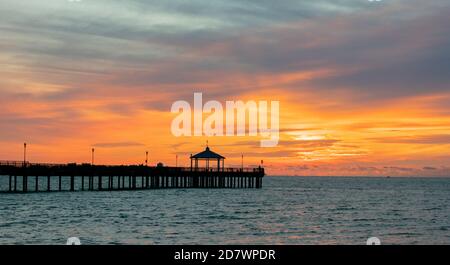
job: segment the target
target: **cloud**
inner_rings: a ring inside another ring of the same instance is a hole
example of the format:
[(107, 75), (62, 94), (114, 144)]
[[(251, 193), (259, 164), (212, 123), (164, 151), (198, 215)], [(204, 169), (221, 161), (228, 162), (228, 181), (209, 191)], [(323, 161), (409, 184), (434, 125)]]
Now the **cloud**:
[[(355, 105), (407, 95), (447, 91), (450, 52), (447, 28), (434, 25), (447, 25), (450, 6), (447, 1), (399, 1), (375, 6), (363, 1), (288, 1), (274, 5), (272, 1), (245, 2), (237, 1), (190, 2), (178, 1), (167, 3), (159, 1), (84, 2), (77, 5), (57, 1), (41, 2), (8, 1), (1, 4), (4, 23), (0, 30), (5, 41), (1, 51), (5, 58), (16, 58), (11, 60), (0, 59), (0, 64), (12, 65), (17, 79), (25, 79), (42, 83), (40, 87), (61, 86), (59, 91), (41, 94), (42, 100), (52, 101), (57, 100), (64, 101), (78, 99), (135, 97), (135, 101), (159, 93), (166, 93), (164, 100), (158, 102), (144, 101), (143, 105), (165, 111), (169, 102), (190, 96), (192, 92), (199, 89), (216, 98), (236, 97), (244, 93), (251, 93), (263, 88), (276, 88), (294, 98), (308, 91), (325, 101), (330, 98), (335, 100), (330, 108), (350, 108)], [(17, 91), (17, 84), (8, 84), (10, 90)], [(336, 100), (337, 91), (346, 91)], [(310, 71), (318, 73), (304, 79)], [(21, 85), (21, 92), (27, 92), (28, 88)], [(143, 108), (140, 103), (131, 108)], [(31, 28), (27, 18), (34, 21)], [(42, 14), (54, 14), (50, 18)], [(112, 102), (112, 110), (117, 111)], [(447, 102), (441, 107), (449, 107)]]
[[(334, 165), (325, 163), (318, 165), (311, 164), (289, 165), (285, 165), (285, 169), (292, 175), (305, 176), (343, 176), (347, 177), (352, 176), (362, 176), (369, 177), (373, 176), (380, 177), (390, 176), (395, 177), (417, 177), (421, 176), (440, 177), (448, 177), (449, 169), (444, 167), (435, 168), (433, 167), (426, 167), (422, 168), (418, 167), (384, 166), (378, 166), (352, 165), (346, 164)], [(270, 171), (275, 169), (269, 166)]]
[(145, 146), (144, 144), (136, 142), (111, 142), (107, 143), (96, 143), (91, 146), (102, 148), (115, 148), (130, 147), (134, 147)]
[[(449, 138), (445, 133), (448, 129), (449, 106), (450, 38), (450, 2), (445, 0), (402, 0), (373, 3), (357, 0), (273, 1), (269, 0), (251, 1), (232, 0), (116, 1), (101, 0), (72, 3), (62, 0), (35, 1), (5, 0), (0, 3), (1, 22), (0, 31), (0, 137), (2, 142), (15, 143), (28, 139), (48, 147), (55, 142), (73, 143), (75, 149), (97, 141), (99, 147), (113, 148), (110, 159), (121, 155), (121, 147), (137, 146), (150, 140), (163, 154), (170, 144), (177, 154), (189, 149), (190, 144), (176, 144), (168, 129), (170, 105), (177, 100), (191, 100), (193, 91), (204, 91), (205, 100), (260, 99), (282, 99), (281, 140), (278, 149), (264, 150), (254, 149), (259, 141), (222, 140), (218, 146), (228, 147), (233, 146), (251, 157), (283, 157), (283, 161), (334, 161), (379, 160), (376, 168), (369, 166), (362, 168), (348, 166), (341, 172), (389, 172), (381, 166), (395, 157), (413, 160), (423, 173), (428, 165), (442, 169), (429, 160), (445, 155)], [(319, 133), (325, 137), (321, 140), (291, 140), (290, 136)], [(413, 154), (407, 147), (392, 148), (392, 143), (422, 144)], [(448, 157), (438, 160), (443, 164), (449, 163)], [(308, 170), (319, 170), (308, 164)], [(71, 149), (65, 157), (74, 155)], [(321, 166), (320, 170), (334, 170)]]
[(369, 138), (368, 140), (385, 143), (389, 143), (412, 144), (425, 144), (429, 145), (450, 144), (450, 135), (446, 134), (440, 134), (438, 135), (432, 135), (410, 136), (403, 136), (375, 138)]
[[(268, 158), (279, 158), (294, 157), (298, 154), (295, 151), (291, 150), (281, 150), (277, 151), (273, 151), (269, 152), (261, 151), (257, 152), (247, 151), (244, 154), (245, 157)], [(229, 152), (231, 153), (225, 153), (223, 154), (227, 157), (237, 157), (240, 155), (233, 152)]]

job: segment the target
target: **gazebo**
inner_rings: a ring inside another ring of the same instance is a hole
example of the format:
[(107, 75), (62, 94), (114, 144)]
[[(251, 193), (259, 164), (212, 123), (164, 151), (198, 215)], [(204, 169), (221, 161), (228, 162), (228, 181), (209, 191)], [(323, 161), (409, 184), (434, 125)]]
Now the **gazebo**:
[(210, 150), (209, 146), (207, 146), (205, 150), (197, 154), (193, 155), (190, 156), (191, 164), (191, 168), (198, 169), (198, 164), (199, 160), (204, 160), (206, 163), (206, 169), (209, 170), (210, 168), (210, 161), (217, 162), (217, 171), (219, 171), (224, 168), (224, 163), (225, 157), (222, 156)]

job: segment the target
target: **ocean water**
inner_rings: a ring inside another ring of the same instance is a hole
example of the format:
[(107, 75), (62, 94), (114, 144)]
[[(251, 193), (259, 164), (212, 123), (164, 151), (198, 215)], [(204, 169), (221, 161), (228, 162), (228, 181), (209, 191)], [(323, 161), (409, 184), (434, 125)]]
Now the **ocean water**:
[[(385, 244), (450, 244), (450, 178), (358, 178), (328, 177), (264, 177), (263, 189), (173, 189), (101, 192), (76, 192), (13, 194), (0, 193), (0, 244), (65, 244), (67, 237), (78, 236), (83, 244), (360, 244), (365, 244), (368, 237), (376, 236)], [(0, 177), (0, 188), (5, 191), (8, 177)]]

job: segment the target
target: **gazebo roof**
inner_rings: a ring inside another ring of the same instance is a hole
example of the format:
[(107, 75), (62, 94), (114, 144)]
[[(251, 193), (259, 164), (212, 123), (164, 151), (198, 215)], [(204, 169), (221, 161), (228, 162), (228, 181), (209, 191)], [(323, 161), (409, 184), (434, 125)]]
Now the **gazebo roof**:
[(209, 147), (206, 147), (205, 151), (203, 151), (199, 153), (192, 156), (191, 158), (196, 159), (224, 159), (226, 158), (210, 150)]

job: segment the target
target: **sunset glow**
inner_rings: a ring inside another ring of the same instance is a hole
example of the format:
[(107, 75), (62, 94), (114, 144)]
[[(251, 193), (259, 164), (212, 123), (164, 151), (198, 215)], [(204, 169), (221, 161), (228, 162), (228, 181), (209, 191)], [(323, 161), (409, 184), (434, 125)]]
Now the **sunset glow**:
[[(7, 1), (1, 1), (0, 36), (0, 160), (22, 160), (22, 143), (28, 143), (28, 158), (31, 162), (82, 163), (91, 161), (91, 147), (96, 149), (97, 164), (143, 164), (148, 150), (150, 164), (162, 163), (173, 166), (178, 155), (178, 165), (189, 165), (189, 155), (203, 150), (207, 140), (212, 149), (226, 157), (225, 166), (240, 166), (242, 153), (246, 166), (258, 166), (263, 159), (268, 175), (340, 176), (450, 176), (450, 1), (399, 0), (376, 4), (365, 1), (315, 1), (302, 5), (293, 0), (291, 6), (263, 4), (261, 9), (251, 11), (244, 1), (213, 1), (191, 2), (204, 8), (186, 8), (182, 1), (177, 1), (177, 8), (166, 6), (162, 0), (152, 4), (142, 1), (84, 1), (73, 3), (61, 0), (39, 1)], [(171, 132), (171, 122), (177, 116), (169, 110), (176, 100), (192, 101), (195, 92), (203, 92), (204, 101), (251, 100), (280, 101), (280, 140), (277, 147), (260, 148), (261, 137), (240, 136), (226, 137), (175, 137)], [(241, 13), (253, 12), (244, 18)]]

